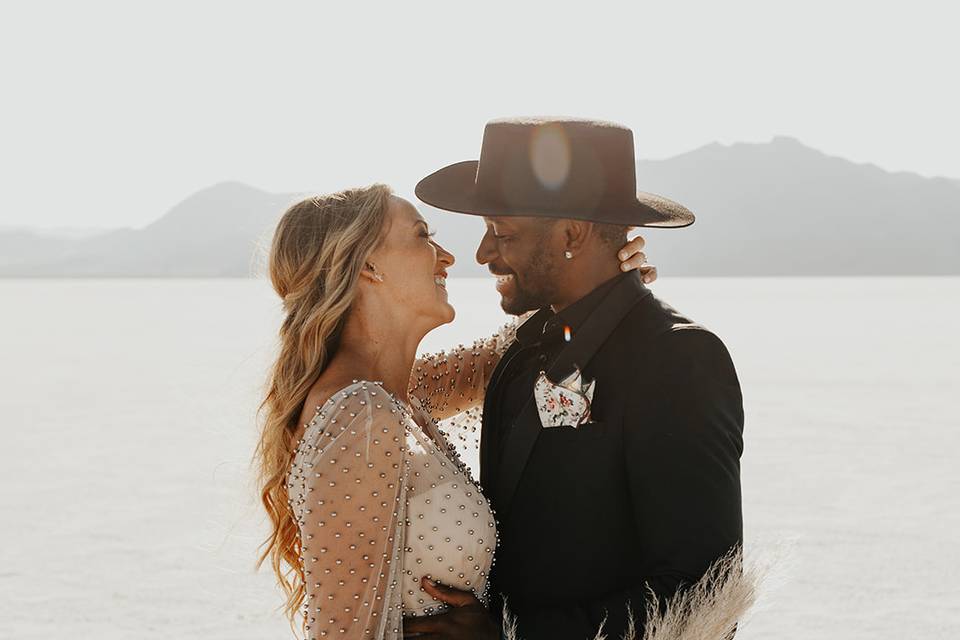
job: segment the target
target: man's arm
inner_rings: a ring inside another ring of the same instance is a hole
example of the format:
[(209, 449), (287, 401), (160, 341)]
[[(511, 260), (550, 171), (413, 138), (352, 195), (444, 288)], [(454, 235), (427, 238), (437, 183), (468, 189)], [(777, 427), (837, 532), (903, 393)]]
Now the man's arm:
[[(710, 565), (742, 541), (740, 462), (744, 418), (741, 392), (736, 372), (725, 345), (714, 334), (699, 328), (679, 328), (661, 336), (651, 353), (649, 373), (639, 381), (652, 387), (643, 404), (631, 407), (624, 426), (624, 446), (629, 485), (638, 535), (637, 545), (643, 557), (642, 578), (662, 600), (672, 597), (678, 590), (698, 580)], [(638, 617), (642, 616), (645, 589), (642, 583), (625, 595), (630, 599)], [(614, 597), (606, 606), (613, 617), (617, 608)], [(625, 600), (619, 609), (626, 610)]]

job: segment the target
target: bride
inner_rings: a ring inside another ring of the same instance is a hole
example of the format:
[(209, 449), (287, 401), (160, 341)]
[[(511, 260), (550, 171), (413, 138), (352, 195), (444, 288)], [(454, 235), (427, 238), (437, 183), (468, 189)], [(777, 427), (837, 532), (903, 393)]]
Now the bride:
[[(469, 605), (485, 616), (487, 578), (497, 543), (494, 513), (447, 437), (473, 439), (488, 377), (512, 339), (517, 321), (486, 340), (417, 359), (417, 348), (427, 332), (454, 319), (454, 310), (447, 301), (446, 276), (455, 258), (436, 243), (416, 208), (381, 184), (308, 199), (292, 206), (282, 217), (275, 232), (269, 262), (270, 277), (287, 314), (280, 330), (280, 350), (262, 407), (265, 419), (257, 450), (262, 501), (274, 526), (258, 565), (268, 558), (287, 597), (285, 610), (293, 625), (299, 612), (306, 637), (400, 639), (404, 617), (428, 616), (448, 606), (439, 598), (435, 581), (473, 594)], [(655, 269), (644, 264), (643, 239), (637, 238), (624, 247), (624, 269), (642, 268), (647, 282), (656, 278)], [(442, 432), (436, 422), (450, 418)]]

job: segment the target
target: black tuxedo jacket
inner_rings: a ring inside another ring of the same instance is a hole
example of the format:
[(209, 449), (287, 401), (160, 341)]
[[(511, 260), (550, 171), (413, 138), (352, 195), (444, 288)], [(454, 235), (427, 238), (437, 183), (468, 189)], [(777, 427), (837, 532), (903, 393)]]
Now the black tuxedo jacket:
[[(523, 640), (592, 639), (604, 619), (607, 638), (620, 638), (626, 625), (628, 603), (642, 626), (647, 585), (663, 598), (700, 578), (710, 563), (742, 541), (740, 473), (743, 421), (742, 398), (736, 373), (725, 346), (714, 334), (690, 321), (652, 295), (636, 273), (624, 274), (547, 369), (549, 380), (561, 380), (579, 364), (586, 380), (596, 380), (590, 420), (578, 428), (542, 428), (533, 394), (501, 443), (497, 441), (498, 399), (505, 383), (500, 373), (519, 347), (511, 346), (492, 375), (485, 399), (481, 444), (481, 483), (498, 517), (499, 543), (491, 579), (492, 607), (498, 611), (502, 594), (517, 620)], [(553, 314), (546, 308), (527, 321), (542, 323)]]

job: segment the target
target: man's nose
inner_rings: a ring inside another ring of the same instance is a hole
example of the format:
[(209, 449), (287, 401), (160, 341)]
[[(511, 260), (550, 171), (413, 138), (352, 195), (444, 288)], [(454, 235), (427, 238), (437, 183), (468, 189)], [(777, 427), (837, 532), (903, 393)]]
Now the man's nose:
[(482, 265), (490, 263), (498, 256), (495, 241), (489, 229), (488, 229), (483, 236), (479, 245), (475, 256), (478, 263)]

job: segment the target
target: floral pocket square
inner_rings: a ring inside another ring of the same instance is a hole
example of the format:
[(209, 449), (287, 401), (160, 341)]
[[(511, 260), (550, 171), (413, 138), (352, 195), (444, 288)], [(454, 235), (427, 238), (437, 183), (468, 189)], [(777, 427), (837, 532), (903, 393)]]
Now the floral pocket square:
[(578, 369), (559, 383), (553, 383), (547, 378), (545, 373), (541, 371), (535, 384), (534, 394), (542, 426), (546, 428), (562, 426), (571, 426), (575, 428), (590, 420), (590, 408), (594, 392), (595, 380), (583, 385), (581, 373)]

